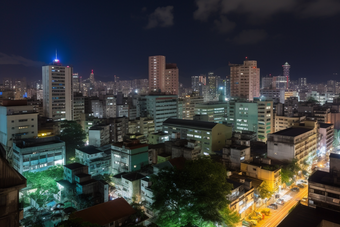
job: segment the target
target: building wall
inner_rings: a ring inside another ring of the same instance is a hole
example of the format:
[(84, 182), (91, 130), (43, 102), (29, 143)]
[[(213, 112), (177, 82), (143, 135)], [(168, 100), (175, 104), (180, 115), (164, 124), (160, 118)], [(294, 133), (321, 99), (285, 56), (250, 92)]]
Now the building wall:
[(150, 56), (149, 59), (149, 92), (156, 92), (160, 90), (163, 92), (165, 91), (164, 83), (165, 75), (165, 66), (166, 68), (165, 61), (165, 56), (159, 56), (161, 55), (157, 56)]

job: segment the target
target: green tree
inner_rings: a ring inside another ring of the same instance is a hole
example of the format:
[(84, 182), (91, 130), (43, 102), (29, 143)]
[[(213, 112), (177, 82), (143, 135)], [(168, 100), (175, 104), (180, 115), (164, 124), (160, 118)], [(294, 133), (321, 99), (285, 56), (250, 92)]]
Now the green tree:
[(264, 181), (257, 189), (261, 198), (261, 199), (270, 198), (273, 196), (274, 192), (273, 190), (269, 185), (267, 181)]
[(298, 174), (298, 173), (301, 169), (300, 165), (299, 165), (297, 160), (295, 159), (294, 158), (291, 162), (285, 165), (281, 168), (281, 182), (286, 184), (290, 184), (293, 177)]
[(316, 100), (313, 96), (309, 96), (307, 99), (307, 102), (318, 103), (320, 102)]
[(60, 138), (61, 140), (65, 142), (66, 146), (66, 160), (68, 160), (72, 157), (75, 157), (75, 149), (84, 146), (84, 142), (86, 138), (86, 134), (84, 130), (82, 128), (80, 124), (79, 124), (75, 121), (63, 121), (60, 126), (61, 127)]
[(71, 218), (70, 219), (63, 221), (59, 222), (56, 226), (57, 227), (102, 227), (98, 224), (95, 224), (87, 222), (83, 222), (81, 219), (77, 219)]
[(225, 196), (230, 193), (232, 185), (226, 182), (227, 176), (226, 170), (221, 164), (213, 162), (209, 157), (203, 157), (196, 160), (186, 162), (183, 168), (162, 169), (157, 175), (152, 176), (152, 188), (154, 196), (154, 202), (151, 207), (156, 211), (157, 215), (156, 224), (163, 227), (174, 226), (204, 226), (211, 223), (223, 223), (225, 218), (221, 213), (228, 205), (228, 201)]
[(240, 222), (241, 219), (239, 215), (236, 211), (232, 211), (228, 208), (230, 207), (226, 207), (220, 211), (220, 213), (223, 219), (224, 225), (228, 227), (232, 227), (236, 226), (236, 224)]
[(59, 165), (55, 166), (53, 166), (44, 171), (34, 172), (24, 172), (23, 174), (24, 176), (27, 180), (27, 185), (32, 189), (36, 189), (36, 191), (27, 195), (29, 197), (33, 199), (37, 202), (40, 207), (42, 206), (51, 199), (53, 198), (53, 194), (54, 194), (58, 193), (59, 189), (58, 189), (56, 181), (63, 179), (63, 175), (64, 171), (63, 166)]

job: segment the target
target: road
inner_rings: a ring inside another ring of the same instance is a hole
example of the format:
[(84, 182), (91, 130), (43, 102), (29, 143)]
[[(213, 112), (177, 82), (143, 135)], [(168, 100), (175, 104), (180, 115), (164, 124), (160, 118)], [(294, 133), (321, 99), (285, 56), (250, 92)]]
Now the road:
[(302, 198), (308, 194), (308, 187), (306, 186), (305, 188), (301, 189), (300, 188), (300, 192), (292, 192), (290, 191), (282, 197), (285, 201), (285, 205), (277, 205), (280, 207), (276, 210), (271, 209), (271, 213), (270, 216), (266, 216), (265, 219), (260, 222), (257, 226), (264, 227), (276, 227), (287, 215), (290, 209), (296, 205)]

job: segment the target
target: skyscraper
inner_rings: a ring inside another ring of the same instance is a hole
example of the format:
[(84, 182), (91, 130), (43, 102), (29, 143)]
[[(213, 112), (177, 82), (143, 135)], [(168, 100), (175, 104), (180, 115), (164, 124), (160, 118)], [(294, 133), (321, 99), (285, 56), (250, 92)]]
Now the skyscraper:
[(230, 93), (231, 97), (235, 97), (244, 98), (248, 100), (253, 100), (254, 97), (260, 97), (260, 68), (257, 68), (257, 61), (253, 60), (245, 60), (243, 64), (229, 64), (230, 68)]
[(94, 85), (95, 81), (93, 69), (92, 68), (91, 73), (89, 79), (91, 84)]
[(286, 77), (287, 81), (287, 90), (288, 88), (288, 87), (290, 79), (290, 66), (287, 61), (283, 66), (282, 64), (283, 70), (283, 76)]
[(178, 69), (176, 64), (172, 63), (170, 64), (166, 64), (165, 57), (166, 56), (157, 55), (159, 56), (150, 56), (149, 59), (149, 92), (153, 93), (157, 93), (162, 92), (162, 93), (178, 95), (179, 83)]
[(43, 94), (43, 104), (44, 116), (52, 119), (56, 121), (65, 120), (73, 120), (73, 102), (72, 71), (72, 67), (68, 66), (63, 66), (57, 58), (50, 64), (42, 67)]
[(80, 91), (80, 78), (78, 74), (79, 73), (73, 73), (72, 75), (73, 91), (75, 93), (79, 93)]

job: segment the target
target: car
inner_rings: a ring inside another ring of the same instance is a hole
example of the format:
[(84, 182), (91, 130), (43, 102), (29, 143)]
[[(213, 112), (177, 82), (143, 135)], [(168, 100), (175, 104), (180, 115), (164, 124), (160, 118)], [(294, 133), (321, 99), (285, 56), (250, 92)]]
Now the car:
[(276, 210), (278, 209), (278, 205), (276, 204), (271, 204), (266, 207)]
[(277, 204), (281, 205), (285, 205), (283, 204), (285, 203), (283, 199), (278, 199), (277, 202)]
[(295, 187), (290, 190), (294, 192), (299, 192), (301, 190), (297, 187)]
[(300, 188), (304, 188), (306, 187), (302, 184), (298, 184), (296, 185)]
[(267, 216), (271, 215), (270, 214), (270, 209), (266, 208), (262, 210), (261, 213)]
[(300, 200), (303, 202), (307, 202), (308, 201), (307, 196), (304, 197)]
[(305, 184), (309, 183), (305, 180), (300, 180), (301, 183)]

